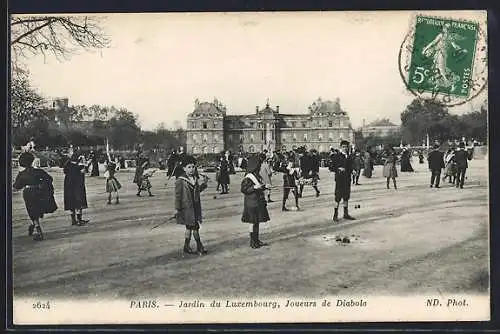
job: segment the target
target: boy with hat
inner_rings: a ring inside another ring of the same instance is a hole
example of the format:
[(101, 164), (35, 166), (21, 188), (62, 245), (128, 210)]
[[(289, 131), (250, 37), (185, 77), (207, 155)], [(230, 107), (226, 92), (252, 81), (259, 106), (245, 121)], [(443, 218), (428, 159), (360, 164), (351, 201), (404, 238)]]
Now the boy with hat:
[(200, 256), (206, 254), (207, 252), (202, 243), (199, 233), (200, 226), (202, 222), (202, 213), (200, 193), (207, 188), (208, 178), (204, 176), (204, 180), (200, 184), (199, 179), (199, 175), (196, 171), (196, 166), (197, 162), (195, 158), (189, 155), (184, 155), (179, 167), (182, 168), (182, 172), (175, 182), (175, 199), (176, 219), (178, 224), (185, 225), (185, 242), (183, 250), (185, 253), (192, 254), (193, 252), (190, 246), (191, 236), (194, 236), (197, 246), (197, 252)]
[(28, 229), (28, 235), (33, 237), (36, 242), (44, 238), (43, 230), (40, 221), (43, 217), (45, 213), (51, 213), (57, 210), (57, 206), (53, 196), (54, 189), (52, 184), (53, 178), (43, 170), (38, 168), (33, 168), (32, 164), (35, 158), (30, 152), (23, 152), (19, 158), (19, 165), (24, 168), (16, 177), (13, 188), (17, 190), (23, 189), (23, 197), (28, 214), (31, 220), (31, 223)]
[(336, 154), (332, 155), (331, 168), (329, 169), (335, 172), (335, 200), (336, 204), (334, 211), (333, 221), (338, 222), (338, 210), (341, 199), (343, 200), (344, 212), (343, 219), (352, 220), (356, 219), (348, 214), (348, 202), (350, 198), (351, 188), (351, 177), (353, 166), (353, 157), (349, 153), (349, 149), (350, 143), (343, 139), (340, 144), (340, 152)]

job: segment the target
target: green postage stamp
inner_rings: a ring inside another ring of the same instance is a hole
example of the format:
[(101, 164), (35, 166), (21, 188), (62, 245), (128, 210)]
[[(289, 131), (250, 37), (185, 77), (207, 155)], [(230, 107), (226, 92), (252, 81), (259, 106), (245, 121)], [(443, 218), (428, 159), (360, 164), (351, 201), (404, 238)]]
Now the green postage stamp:
[(400, 71), (407, 87), (412, 93), (418, 96), (435, 99), (439, 102), (448, 105), (456, 105), (464, 103), (478, 95), (486, 85), (487, 79), (487, 72), (486, 39), (477, 22), (432, 17), (416, 15), (412, 29), (404, 41), (400, 51)]

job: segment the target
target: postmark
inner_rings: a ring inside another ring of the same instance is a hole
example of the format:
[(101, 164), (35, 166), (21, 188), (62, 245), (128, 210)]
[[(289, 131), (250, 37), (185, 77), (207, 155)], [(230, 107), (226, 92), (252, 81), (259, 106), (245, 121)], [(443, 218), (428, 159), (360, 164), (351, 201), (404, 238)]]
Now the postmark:
[(486, 36), (479, 23), (455, 19), (416, 15), (411, 22), (410, 28), (400, 48), (398, 61), (400, 74), (406, 87), (413, 95), (424, 99), (428, 99), (447, 106), (454, 106), (466, 103), (481, 93), (487, 86), (487, 41)]

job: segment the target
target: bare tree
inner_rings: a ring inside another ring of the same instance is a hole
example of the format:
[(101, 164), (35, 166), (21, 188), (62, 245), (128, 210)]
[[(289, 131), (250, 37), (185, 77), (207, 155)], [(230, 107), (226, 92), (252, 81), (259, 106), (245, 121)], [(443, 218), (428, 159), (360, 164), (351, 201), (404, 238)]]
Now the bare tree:
[(75, 15), (73, 16), (13, 16), (11, 19), (11, 43), (13, 65), (16, 66), (21, 59), (29, 56), (53, 54), (58, 60), (66, 60), (79, 49), (90, 50), (97, 49), (101, 49), (109, 46), (110, 42), (101, 25), (101, 19), (93, 16), (85, 16)]

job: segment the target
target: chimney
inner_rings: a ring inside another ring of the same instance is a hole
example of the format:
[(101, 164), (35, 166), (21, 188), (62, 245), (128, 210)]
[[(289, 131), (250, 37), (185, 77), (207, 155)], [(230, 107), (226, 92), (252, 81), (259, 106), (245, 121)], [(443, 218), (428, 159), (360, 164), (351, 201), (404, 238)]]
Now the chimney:
[(364, 118), (363, 119), (362, 125), (363, 123), (362, 127), (363, 125), (363, 128), (367, 125), (365, 124), (366, 122)]
[(276, 111), (279, 112), (279, 105), (276, 106)]
[(256, 106), (256, 112), (260, 111), (259, 110), (259, 106)]

